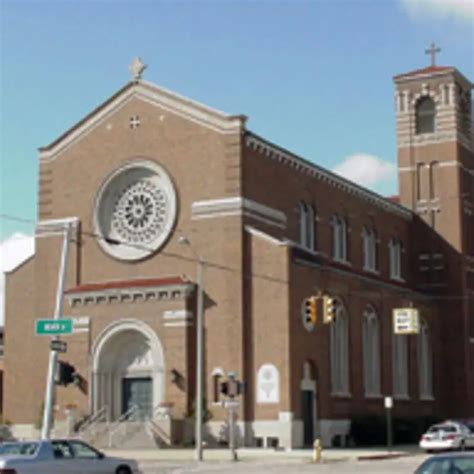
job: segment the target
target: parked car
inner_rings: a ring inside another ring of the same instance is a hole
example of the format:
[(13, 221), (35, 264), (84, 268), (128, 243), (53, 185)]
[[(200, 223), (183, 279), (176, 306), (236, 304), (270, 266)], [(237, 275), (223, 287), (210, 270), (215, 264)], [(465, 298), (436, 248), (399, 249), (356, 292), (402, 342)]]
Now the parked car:
[(419, 446), (428, 452), (438, 450), (463, 449), (471, 447), (474, 447), (474, 437), (468, 427), (462, 423), (451, 421), (447, 421), (442, 423), (436, 424), (430, 427), (425, 434), (423, 434), (420, 440)]
[(35, 473), (50, 474), (67, 474), (138, 474), (139, 470), (135, 461), (125, 459), (109, 457), (87, 444), (79, 440), (58, 439), (58, 440), (25, 441), (19, 442), (7, 442), (0, 445), (0, 473), (17, 474), (31, 474)]
[(444, 454), (439, 454), (426, 459), (416, 470), (413, 474), (474, 474), (474, 454), (468, 453), (448, 453)]

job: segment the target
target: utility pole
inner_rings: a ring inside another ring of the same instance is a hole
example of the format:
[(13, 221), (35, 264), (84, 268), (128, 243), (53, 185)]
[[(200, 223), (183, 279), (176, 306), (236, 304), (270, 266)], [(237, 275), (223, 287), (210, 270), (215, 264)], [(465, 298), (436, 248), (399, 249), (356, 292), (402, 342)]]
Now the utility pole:
[[(45, 399), (41, 439), (48, 439), (50, 436), (52, 421), (52, 416), (54, 397), (54, 384), (57, 359), (57, 352), (50, 349), (48, 370)], [(66, 278), (67, 260), (69, 248), (70, 236), (70, 230), (72, 223), (68, 222), (63, 232), (63, 242), (56, 296), (54, 319), (57, 320), (62, 317), (63, 309), (63, 299), (64, 287)], [(53, 340), (58, 338), (56, 336)]]
[(195, 429), (196, 433), (196, 458), (199, 462), (203, 460), (202, 438), (203, 410), (203, 303), (203, 269), (204, 263), (201, 257), (198, 257), (198, 263), (197, 282), (198, 286), (197, 317), (197, 342), (196, 379), (196, 425)]
[(196, 384), (195, 407), (195, 437), (196, 461), (203, 461), (202, 433), (203, 421), (203, 329), (204, 307), (203, 280), (203, 273), (205, 262), (203, 258), (197, 254), (190, 240), (184, 236), (180, 236), (178, 240), (179, 244), (189, 246), (197, 262), (197, 276), (196, 280), (197, 286), (197, 310), (196, 333)]

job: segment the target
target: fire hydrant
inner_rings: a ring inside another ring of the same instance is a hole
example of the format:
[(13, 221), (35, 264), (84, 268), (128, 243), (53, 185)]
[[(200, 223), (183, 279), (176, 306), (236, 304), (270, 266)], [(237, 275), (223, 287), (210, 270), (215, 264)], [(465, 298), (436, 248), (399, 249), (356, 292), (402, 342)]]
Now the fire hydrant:
[(322, 448), (321, 443), (319, 438), (316, 438), (313, 444), (313, 462), (315, 463), (319, 463), (321, 462), (321, 458)]

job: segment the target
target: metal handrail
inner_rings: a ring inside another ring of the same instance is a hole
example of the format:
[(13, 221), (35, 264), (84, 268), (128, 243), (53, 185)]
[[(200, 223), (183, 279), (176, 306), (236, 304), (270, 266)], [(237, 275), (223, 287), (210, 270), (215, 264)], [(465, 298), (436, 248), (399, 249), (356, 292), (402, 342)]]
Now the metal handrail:
[(92, 431), (98, 423), (103, 423), (101, 422), (107, 421), (108, 407), (106, 404), (97, 411), (88, 417), (84, 423), (79, 427), (78, 432), (79, 436), (84, 436), (86, 432)]
[(109, 448), (111, 448), (113, 444), (113, 437), (117, 431), (122, 425), (123, 422), (130, 420), (132, 416), (139, 412), (139, 408), (137, 405), (133, 404), (129, 409), (110, 425), (108, 429), (109, 435)]

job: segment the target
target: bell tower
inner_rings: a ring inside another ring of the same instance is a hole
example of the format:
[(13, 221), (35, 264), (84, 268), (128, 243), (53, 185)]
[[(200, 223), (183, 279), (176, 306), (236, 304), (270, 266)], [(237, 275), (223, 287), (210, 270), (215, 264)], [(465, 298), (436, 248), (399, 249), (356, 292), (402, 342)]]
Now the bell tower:
[(474, 414), (474, 153), (472, 118), (472, 83), (454, 67), (436, 66), (435, 58), (440, 49), (432, 45), (426, 52), (431, 55), (431, 66), (395, 76), (398, 161), (400, 202), (416, 214), (412, 228), (412, 257), (411, 266), (415, 276), (416, 286), (436, 302), (439, 309), (439, 330), (443, 335), (442, 342), (437, 345), (447, 363), (442, 367), (446, 377), (443, 383), (451, 389), (444, 397), (447, 417), (460, 416), (464, 413)]
[(474, 244), (468, 240), (474, 240), (474, 234), (470, 234), (474, 215), (474, 159), (473, 155), (471, 82), (453, 67), (436, 66), (436, 54), (441, 50), (433, 45), (426, 52), (431, 55), (431, 65), (426, 68), (395, 76), (398, 156), (400, 201), (405, 206), (413, 210), (429, 226), (458, 252), (474, 254)]

